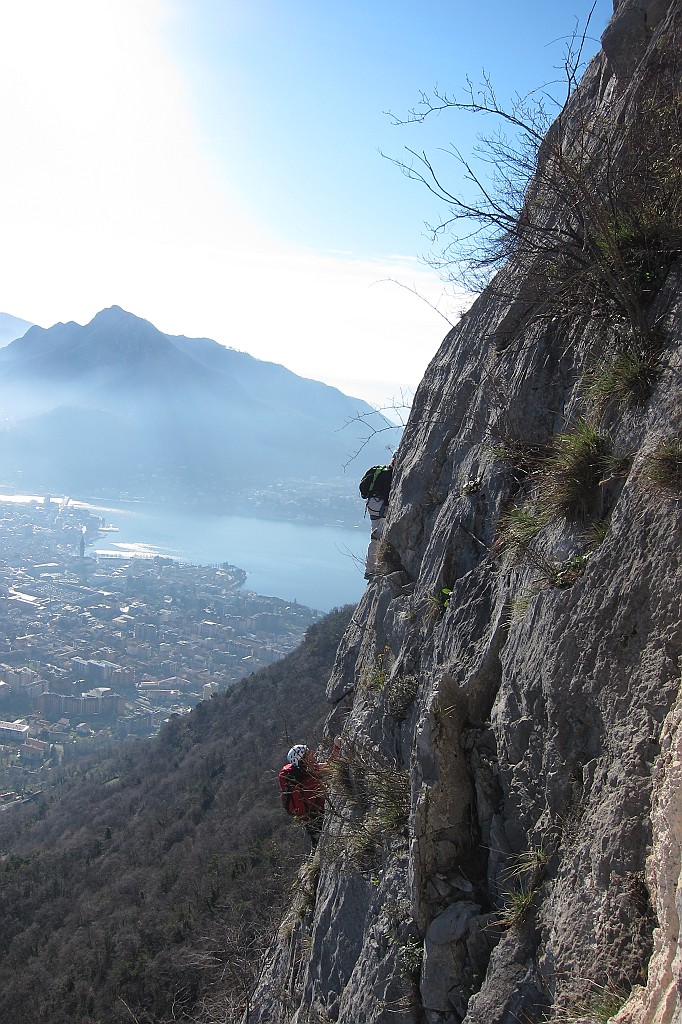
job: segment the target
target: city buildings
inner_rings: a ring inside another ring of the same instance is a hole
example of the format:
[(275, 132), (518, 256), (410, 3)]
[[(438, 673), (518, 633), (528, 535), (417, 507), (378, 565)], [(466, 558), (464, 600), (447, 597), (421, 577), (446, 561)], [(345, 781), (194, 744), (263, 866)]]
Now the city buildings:
[(279, 659), (299, 645), (307, 628), (320, 614), (295, 603), (243, 591), (244, 572), (233, 565), (197, 567), (162, 558), (89, 558), (82, 539), (94, 536), (103, 524), (86, 510), (48, 499), (27, 504), (0, 503), (0, 791), (27, 785), (18, 772), (30, 773), (32, 786), (40, 769), (102, 743), (154, 733), (170, 714), (182, 714), (262, 666)]

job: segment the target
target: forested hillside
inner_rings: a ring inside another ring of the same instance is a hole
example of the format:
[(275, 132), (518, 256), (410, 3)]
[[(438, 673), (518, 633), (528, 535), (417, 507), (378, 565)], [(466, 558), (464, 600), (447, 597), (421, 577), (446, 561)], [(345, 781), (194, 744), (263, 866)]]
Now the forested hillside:
[[(37, 803), (0, 817), (0, 1020), (28, 1024), (94, 1021), (110, 1024), (188, 1019), (203, 1021), (223, 1019), (228, 1003), (237, 1005), (251, 987), (259, 953), (272, 931), (309, 844), (304, 832), (284, 812), (278, 799), (277, 772), (292, 741), (319, 741), (326, 708), (324, 693), (338, 643), (354, 609), (335, 610), (308, 630), (304, 643), (292, 655), (241, 682), (228, 692), (200, 704), (187, 719), (173, 718), (154, 741), (139, 742), (105, 759), (72, 767)], [(222, 1009), (213, 1013), (214, 992)]]

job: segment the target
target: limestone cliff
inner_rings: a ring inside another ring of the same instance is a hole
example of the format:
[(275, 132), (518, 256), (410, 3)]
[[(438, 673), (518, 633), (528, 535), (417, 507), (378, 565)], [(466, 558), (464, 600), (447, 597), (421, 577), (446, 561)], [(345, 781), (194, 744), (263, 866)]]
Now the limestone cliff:
[(682, 319), (680, 85), (682, 10), (676, 0), (622, 0), (604, 36), (603, 46), (543, 146), (509, 261), (443, 344), (423, 378), (398, 454), (384, 558), (387, 574), (369, 585), (340, 646), (329, 687), (329, 733), (342, 732), (343, 754), (334, 766), (325, 835), (302, 872), (292, 906), (273, 945), (246, 1018), (251, 1022), (506, 1024), (547, 1021), (681, 1022), (679, 933), (681, 848), (680, 551), (682, 416), (679, 397)]

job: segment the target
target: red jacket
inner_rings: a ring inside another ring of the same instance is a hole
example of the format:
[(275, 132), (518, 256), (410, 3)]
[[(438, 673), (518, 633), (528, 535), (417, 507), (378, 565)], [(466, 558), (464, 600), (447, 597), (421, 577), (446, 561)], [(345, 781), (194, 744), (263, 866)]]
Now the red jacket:
[(326, 787), (320, 775), (301, 766), (286, 764), (279, 772), (280, 795), (283, 805), (288, 813), (296, 817), (305, 818), (313, 817), (322, 813), (324, 809)]

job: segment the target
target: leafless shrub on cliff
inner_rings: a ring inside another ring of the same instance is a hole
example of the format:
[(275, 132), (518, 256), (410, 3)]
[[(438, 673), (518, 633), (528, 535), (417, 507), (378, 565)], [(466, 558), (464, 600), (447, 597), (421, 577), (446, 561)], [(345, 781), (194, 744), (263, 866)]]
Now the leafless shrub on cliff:
[(427, 154), (407, 148), (408, 159), (388, 158), (409, 178), (422, 184), (447, 207), (447, 215), (442, 220), (426, 225), (433, 243), (442, 242), (440, 256), (432, 255), (428, 261), (442, 273), (474, 292), (480, 291), (487, 283), (490, 277), (518, 248), (519, 238), (518, 226), (528, 184), (536, 165), (539, 149), (550, 122), (543, 98), (517, 97), (508, 111), (498, 100), (490, 77), (486, 75), (479, 87), (467, 78), (463, 101), (437, 88), (431, 96), (423, 91), (418, 105), (404, 118), (393, 117), (395, 124), (421, 123), (434, 114), (449, 110), (459, 110), (496, 118), (512, 133), (510, 138), (503, 130), (479, 138), (479, 145), (469, 160), (453, 145), (446, 151), (464, 170), (466, 179), (475, 186), (475, 198), (470, 200), (463, 189), (461, 194), (451, 191)]
[(386, 831), (397, 832), (404, 828), (408, 820), (410, 801), (410, 789), (409, 774), (394, 763), (370, 748), (355, 749), (351, 756), (352, 773), (356, 784), (366, 796), (368, 814), (378, 820)]
[(335, 794), (343, 798), (345, 807), (337, 812), (342, 821), (341, 845), (360, 871), (369, 868), (379, 856), (386, 838), (404, 833), (408, 821), (410, 806), (410, 782), (408, 773), (373, 749), (356, 747), (330, 764), (329, 782), (333, 804)]
[(368, 444), (381, 434), (385, 435), (385, 449), (387, 453), (387, 461), (392, 457), (396, 449), (410, 413), (412, 402), (412, 393), (403, 390), (398, 397), (394, 398), (391, 402), (380, 408), (373, 409), (369, 412), (359, 412), (344, 423), (342, 429), (354, 424), (361, 424), (366, 432), (360, 439), (355, 449), (350, 453), (343, 467), (344, 471), (349, 468), (362, 452)]
[(357, 799), (357, 792), (352, 770), (352, 760), (345, 754), (341, 753), (333, 760), (327, 763), (327, 773), (330, 789), (346, 801), (353, 801)]
[(490, 457), (495, 460), (504, 462), (511, 466), (519, 478), (524, 478), (541, 464), (547, 453), (547, 445), (541, 442), (528, 440), (510, 432), (500, 433), (498, 428), (495, 435), (491, 437), (489, 449)]
[[(418, 123), (444, 111), (467, 112), (498, 123), (499, 131), (480, 137), (470, 159), (453, 147), (446, 151), (465, 171), (462, 187), (451, 188), (427, 154), (408, 149), (408, 158), (393, 160), (404, 174), (422, 184), (445, 205), (447, 213), (435, 224), (429, 225), (432, 240), (441, 250), (429, 260), (445, 275), (479, 291), (512, 256), (526, 272), (525, 303), (529, 318), (589, 319), (603, 324), (615, 349), (650, 348), (653, 336), (648, 311), (671, 266), (682, 251), (682, 98), (679, 58), (663, 50), (622, 121), (617, 124), (598, 113), (576, 93), (585, 35), (575, 32), (565, 51), (562, 98), (547, 85), (506, 105), (498, 99), (489, 75), (476, 87), (469, 79), (460, 99), (437, 88), (432, 95), (423, 93), (419, 104), (404, 118), (393, 118), (396, 124)], [(560, 107), (564, 107), (552, 124), (549, 111)], [(657, 369), (654, 359), (648, 374)]]

